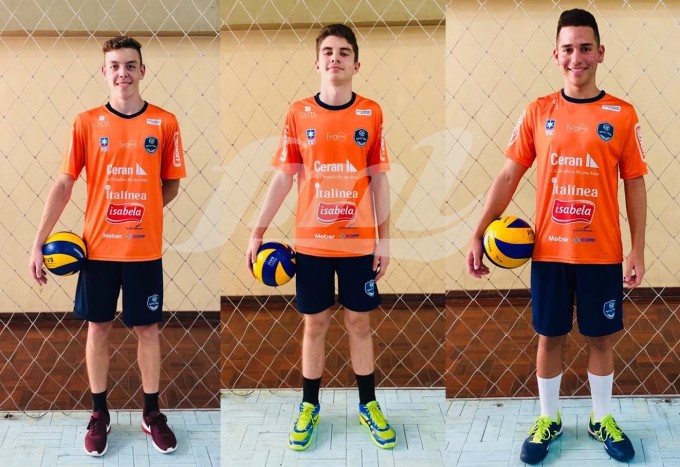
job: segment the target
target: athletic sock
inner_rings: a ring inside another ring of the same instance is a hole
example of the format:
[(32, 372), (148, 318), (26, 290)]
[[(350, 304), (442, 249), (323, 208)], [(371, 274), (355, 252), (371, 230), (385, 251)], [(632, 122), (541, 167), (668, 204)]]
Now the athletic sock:
[(359, 392), (360, 403), (365, 405), (369, 402), (376, 400), (375, 389), (375, 374), (373, 371), (371, 374), (365, 375), (361, 375), (355, 374), (356, 379)]
[(93, 405), (93, 412), (100, 411), (105, 412), (103, 413), (108, 413), (107, 398), (107, 390), (100, 393), (91, 393)]
[(613, 379), (614, 375), (613, 371), (610, 375), (601, 376), (595, 375), (588, 371), (588, 377), (591, 390), (591, 395), (593, 407), (593, 417), (595, 422), (599, 422), (603, 417), (610, 413), (613, 385)]
[(321, 382), (321, 378), (314, 379), (310, 379), (303, 377), (303, 397), (302, 401), (307, 402), (314, 405), (319, 405), (319, 395)]
[(557, 421), (557, 417), (559, 401), (559, 396), (562, 373), (552, 378), (542, 378), (537, 376), (538, 384), (539, 397), (541, 408), (541, 416), (547, 415), (555, 422)]
[(159, 392), (149, 394), (144, 392), (144, 405), (143, 414), (146, 415), (154, 411), (159, 411)]

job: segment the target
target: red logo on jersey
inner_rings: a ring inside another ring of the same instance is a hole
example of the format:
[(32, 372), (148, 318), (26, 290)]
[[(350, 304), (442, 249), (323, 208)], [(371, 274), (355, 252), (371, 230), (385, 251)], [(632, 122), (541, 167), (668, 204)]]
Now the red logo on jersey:
[(322, 223), (329, 224), (341, 221), (348, 221), (352, 222), (354, 220), (356, 212), (356, 204), (349, 202), (344, 202), (328, 203), (320, 202), (318, 207), (317, 220)]
[(577, 201), (564, 201), (556, 199), (553, 206), (552, 213), (552, 220), (557, 223), (561, 224), (565, 224), (581, 222), (590, 224), (592, 222), (595, 208), (595, 204), (590, 201), (581, 200)]
[(138, 223), (142, 221), (145, 209), (144, 205), (131, 203), (132, 204), (116, 204), (110, 203), (108, 209), (107, 208), (106, 220), (111, 223), (117, 224), (121, 223), (134, 222)]

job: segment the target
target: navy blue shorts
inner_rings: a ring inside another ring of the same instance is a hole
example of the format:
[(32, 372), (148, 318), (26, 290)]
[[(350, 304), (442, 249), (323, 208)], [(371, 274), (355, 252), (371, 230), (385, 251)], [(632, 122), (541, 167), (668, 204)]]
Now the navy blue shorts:
[(532, 320), (536, 333), (546, 336), (562, 336), (572, 330), (574, 301), (576, 302), (578, 328), (583, 336), (600, 337), (615, 333), (623, 329), (622, 312), (623, 286), (623, 264), (591, 265), (533, 261), (531, 271)]
[(149, 261), (130, 262), (87, 260), (79, 274), (76, 292), (74, 312), (79, 318), (93, 322), (109, 322), (115, 318), (117, 304), (121, 287), (123, 291), (122, 306), (122, 319), (127, 326), (144, 326), (162, 321), (163, 285), (162, 259)]
[(296, 290), (298, 311), (304, 314), (315, 314), (323, 311), (333, 306), (335, 302), (335, 275), (338, 275), (338, 300), (341, 305), (350, 310), (358, 312), (370, 311), (380, 306), (380, 297), (375, 279), (376, 273), (372, 268), (373, 264), (373, 255), (354, 257), (320, 257), (296, 253)]

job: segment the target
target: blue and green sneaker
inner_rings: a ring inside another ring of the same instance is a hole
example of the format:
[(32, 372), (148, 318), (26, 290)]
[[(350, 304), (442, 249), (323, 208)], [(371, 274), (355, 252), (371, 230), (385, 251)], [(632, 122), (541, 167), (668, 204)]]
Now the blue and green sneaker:
[(591, 414), (590, 420), (588, 428), (588, 433), (595, 439), (603, 443), (605, 450), (610, 457), (621, 462), (626, 462), (635, 456), (635, 452), (632, 443), (628, 437), (624, 434), (612, 416), (609, 414), (602, 418), (599, 422), (595, 423), (593, 419), (593, 414)]
[(538, 418), (533, 426), (530, 430), (528, 436), (523, 443), (521, 451), (520, 458), (523, 462), (530, 464), (536, 464), (542, 461), (548, 454), (550, 444), (562, 434), (561, 414), (558, 411), (556, 423), (550, 416), (545, 415)]
[(359, 409), (360, 413), (359, 418), (360, 423), (368, 428), (372, 441), (379, 447), (385, 449), (393, 448), (396, 444), (396, 434), (387, 421), (382, 413), (379, 405), (377, 401), (372, 401), (365, 404), (359, 404)]
[(301, 451), (307, 449), (311, 443), (313, 435), (314, 429), (318, 423), (319, 417), (320, 405), (316, 405), (303, 401), (300, 405), (300, 411), (297, 419), (290, 432), (288, 444), (290, 448), (297, 451)]

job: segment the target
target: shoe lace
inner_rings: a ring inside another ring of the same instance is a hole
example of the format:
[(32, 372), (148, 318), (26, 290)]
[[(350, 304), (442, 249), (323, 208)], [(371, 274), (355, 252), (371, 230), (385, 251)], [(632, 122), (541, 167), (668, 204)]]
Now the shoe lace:
[(370, 418), (377, 427), (382, 429), (386, 427), (387, 423), (382, 413), (378, 404), (376, 403), (367, 403), (366, 407), (368, 411)]
[(310, 405), (304, 405), (299, 414), (296, 424), (296, 430), (300, 431), (305, 429), (312, 423), (313, 413), (315, 407)]
[(607, 415), (601, 420), (600, 425), (600, 429), (596, 431), (599, 436), (603, 441), (610, 437), (614, 442), (623, 441), (622, 430), (618, 426), (614, 419), (611, 415)]
[(167, 423), (167, 418), (162, 412), (158, 412), (152, 415), (151, 414), (151, 419), (149, 425), (154, 426), (157, 430), (161, 432), (169, 430)]
[(552, 422), (551, 418), (547, 416), (543, 416), (538, 418), (533, 427), (530, 429), (529, 434), (532, 438), (531, 443), (541, 443), (544, 441), (549, 440), (551, 436), (550, 429)]
[(106, 422), (103, 416), (98, 414), (92, 416), (88, 424), (87, 429), (91, 431), (93, 435), (94, 434), (106, 433), (107, 429), (106, 426)]

